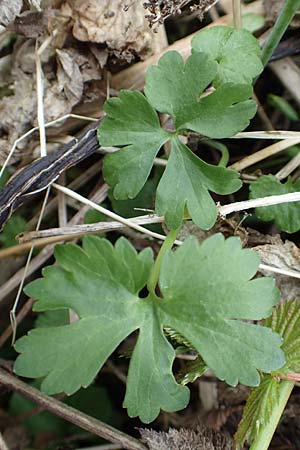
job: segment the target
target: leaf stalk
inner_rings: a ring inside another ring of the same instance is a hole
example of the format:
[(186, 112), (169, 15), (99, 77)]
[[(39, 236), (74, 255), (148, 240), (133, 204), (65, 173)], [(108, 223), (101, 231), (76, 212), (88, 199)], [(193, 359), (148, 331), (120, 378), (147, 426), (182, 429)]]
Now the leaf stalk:
[(180, 226), (179, 228), (170, 230), (166, 238), (161, 247), (157, 257), (151, 273), (147, 284), (148, 291), (152, 294), (155, 295), (155, 289), (158, 282), (158, 281), (161, 265), (163, 258), (167, 251), (171, 249), (176, 239), (181, 228)]
[(282, 381), (280, 382), (278, 402), (276, 406), (273, 410), (268, 423), (263, 426), (257, 437), (254, 441), (249, 450), (266, 450), (268, 449), (277, 426), (282, 415), (285, 407), (290, 396), (294, 386), (294, 382), (290, 381)]
[(300, 7), (300, 0), (286, 0), (283, 7), (281, 12), (278, 17), (266, 41), (262, 51), (262, 62), (265, 67), (268, 63), (274, 51), (278, 45), (282, 37), (293, 18), (295, 14)]

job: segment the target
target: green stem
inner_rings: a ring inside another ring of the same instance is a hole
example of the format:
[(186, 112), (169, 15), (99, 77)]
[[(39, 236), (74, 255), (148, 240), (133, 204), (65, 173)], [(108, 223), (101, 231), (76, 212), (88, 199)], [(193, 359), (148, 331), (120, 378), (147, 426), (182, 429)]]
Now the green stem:
[(221, 158), (218, 164), (218, 166), (225, 167), (227, 166), (230, 157), (228, 149), (223, 143), (209, 139), (204, 139), (202, 142), (207, 145), (211, 147), (216, 149), (221, 152)]
[(177, 229), (171, 230), (170, 231), (167, 236), (160, 249), (150, 276), (147, 285), (148, 290), (150, 293), (155, 295), (155, 289), (158, 282), (158, 281), (162, 260), (166, 252), (172, 248), (173, 244), (174, 243), (181, 228), (181, 227)]
[(289, 398), (294, 386), (294, 382), (290, 381), (281, 381), (279, 389), (279, 396), (277, 405), (273, 409), (271, 416), (267, 424), (263, 426), (257, 437), (251, 446), (249, 450), (266, 450), (268, 449), (274, 433)]
[(289, 25), (295, 14), (300, 7), (300, 0), (286, 0), (283, 7), (281, 12), (276, 21), (271, 32), (268, 37), (263, 47), (262, 54), (262, 61), (264, 66), (266, 66), (273, 53), (280, 41), (284, 33)]

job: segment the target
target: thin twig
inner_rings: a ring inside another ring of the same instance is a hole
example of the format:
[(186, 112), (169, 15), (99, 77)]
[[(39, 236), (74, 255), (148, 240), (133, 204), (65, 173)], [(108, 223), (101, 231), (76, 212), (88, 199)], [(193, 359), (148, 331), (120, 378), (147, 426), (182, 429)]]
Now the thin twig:
[(121, 448), (119, 444), (104, 444), (102, 445), (94, 446), (81, 448), (80, 450), (119, 450), (119, 449), (121, 450)]
[(39, 130), (40, 142), (40, 156), (42, 157), (47, 155), (46, 141), (45, 124), (44, 116), (43, 95), (44, 90), (43, 87), (43, 75), (40, 54), (38, 47), (36, 42), (35, 56), (36, 70), (36, 80), (37, 102), (37, 117)]
[[(36, 45), (35, 52), (36, 74), (37, 105), (37, 113), (40, 142), (40, 156), (43, 157), (47, 155), (46, 138), (44, 115), (43, 92), (43, 74), (40, 56), (53, 39), (54, 35), (50, 35), (52, 36), (46, 39), (43, 46), (39, 49), (36, 41)], [(32, 246), (29, 252), (23, 274), (13, 306), (10, 312), (10, 318), (12, 330), (12, 344), (14, 343), (17, 329), (16, 314), (15, 315), (23, 288), (29, 264), (33, 253), (34, 247)], [(42, 221), (43, 215), (49, 195), (50, 190), (49, 186), (46, 191), (36, 228), (38, 230)]]
[(45, 395), (35, 388), (28, 385), (14, 376), (1, 369), (0, 370), (0, 383), (34, 402), (35, 403), (42, 406), (57, 416), (62, 418), (97, 436), (99, 436), (110, 441), (111, 442), (119, 444), (124, 448), (130, 450), (146, 450), (146, 447), (138, 440), (92, 417), (87, 415), (76, 409), (71, 407), (52, 397)]
[[(34, 245), (36, 245), (36, 239), (51, 237), (57, 237), (60, 239), (72, 239), (83, 236), (87, 234), (93, 234), (116, 230), (117, 229), (123, 228), (128, 225), (116, 221), (108, 222), (109, 221), (97, 222), (99, 223), (75, 225), (71, 227), (67, 226), (60, 228), (45, 229), (40, 231), (33, 231), (25, 232), (18, 236), (19, 243), (28, 243), (34, 241)], [(157, 223), (161, 223), (164, 221), (164, 217), (153, 214), (150, 215), (140, 216), (129, 218), (130, 222), (141, 225), (145, 225)]]
[(225, 217), (229, 214), (240, 211), (254, 208), (261, 207), (276, 205), (286, 203), (300, 201), (300, 192), (294, 192), (292, 193), (270, 196), (232, 203), (227, 205), (220, 206), (218, 207), (219, 213), (221, 217)]
[[(58, 194), (58, 221), (59, 227), (65, 227), (67, 223), (67, 208), (66, 197), (64, 193), (60, 192)], [(66, 178), (66, 174), (62, 173), (59, 178), (59, 180), (58, 180), (60, 184), (65, 185)]]
[(300, 139), (300, 133), (299, 131), (277, 130), (275, 131), (271, 130), (269, 131), (262, 131), (242, 132), (238, 133), (230, 138), (233, 139), (268, 139), (275, 140), (296, 139)]
[(300, 272), (290, 269), (283, 269), (272, 266), (267, 265), (263, 264), (260, 264), (259, 267), (260, 270), (264, 270), (286, 276), (293, 278), (300, 279)]
[(166, 236), (149, 230), (129, 220), (122, 217), (111, 211), (110, 211), (103, 207), (89, 200), (77, 193), (65, 187), (59, 185), (53, 182), (52, 186), (57, 189), (63, 192), (67, 195), (72, 197), (77, 200), (89, 206), (94, 209), (95, 209), (109, 217), (123, 224), (128, 227), (136, 230), (151, 237), (161, 240), (165, 240)]
[[(36, 247), (42, 247), (46, 245), (76, 239), (89, 234), (99, 234), (126, 228), (126, 225), (119, 222), (114, 221), (112, 222), (102, 222), (94, 224), (88, 224), (76, 225), (71, 227), (67, 226), (63, 228), (57, 228), (42, 230), (39, 232), (32, 231), (23, 233), (18, 237), (20, 244), (0, 250), (0, 260), (25, 253), (29, 250), (32, 245)], [(150, 214), (152, 216), (141, 216), (134, 218), (130, 218), (130, 220), (140, 225), (145, 225), (163, 222), (165, 218)]]
[[(18, 326), (21, 322), (31, 310), (32, 309), (33, 301), (32, 299), (28, 299), (24, 305), (22, 307), (16, 316), (15, 321)], [(1, 335), (0, 338), (0, 349), (10, 337), (13, 333), (13, 328), (11, 323), (4, 331)]]
[[(27, 259), (17, 293), (13, 306), (10, 312), (10, 317), (13, 334), (12, 332), (12, 344), (14, 343), (17, 329), (17, 325), (16, 318), (15, 314), (18, 306), (19, 301), (23, 288), (25, 280), (27, 276), (27, 273), (33, 252), (35, 246), (31, 245)], [(38, 231), (40, 227), (43, 217), (44, 210), (46, 206), (50, 190), (50, 187), (48, 187), (45, 194), (43, 204), (40, 213), (38, 222), (36, 226), (36, 231)]]

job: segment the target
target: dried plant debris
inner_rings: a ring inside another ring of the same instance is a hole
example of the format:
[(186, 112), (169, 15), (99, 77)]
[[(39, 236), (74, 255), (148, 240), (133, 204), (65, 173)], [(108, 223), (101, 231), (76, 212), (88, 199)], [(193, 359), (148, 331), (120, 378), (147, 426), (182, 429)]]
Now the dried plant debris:
[[(271, 23), (274, 23), (276, 20), (284, 5), (285, 1), (286, 0), (262, 0), (263, 7), (266, 15), (266, 20)], [(297, 14), (294, 17), (290, 24), (291, 27), (299, 27), (300, 23), (300, 9)]]
[(151, 55), (151, 49), (154, 37), (144, 16), (144, 11), (141, 7), (140, 0), (135, 0), (130, 2), (130, 11), (124, 11), (124, 0), (104, 0), (100, 2), (97, 0), (77, 0), (73, 1), (66, 1), (61, 8), (61, 14), (65, 17), (69, 17), (72, 27), (73, 36), (80, 41), (102, 44), (106, 44), (109, 50), (117, 56), (128, 60), (132, 59), (137, 55), (142, 58)]
[[(272, 244), (267, 244), (254, 247), (254, 250), (258, 252), (260, 256), (262, 264), (270, 265), (270, 266), (284, 270), (289, 270), (296, 271), (300, 276), (300, 249), (292, 242), (287, 240), (283, 243), (278, 235), (277, 237), (277, 242)], [(278, 274), (272, 272), (271, 276), (275, 277), (277, 286), (281, 292), (281, 301), (284, 302), (293, 298), (300, 298), (300, 280), (296, 278)], [(270, 275), (269, 271), (260, 268), (261, 273), (266, 276)]]
[(23, 3), (23, 0), (1, 0), (0, 5), (0, 25), (2, 25), (6, 26), (13, 21), (14, 21), (15, 18), (21, 11)]
[(11, 31), (13, 31), (24, 36), (28, 38), (36, 38), (43, 35), (45, 29), (46, 23), (45, 19), (46, 19), (45, 15), (41, 12), (24, 11), (23, 13), (16, 17), (13, 23), (9, 24), (7, 28)]
[(163, 1), (159, 0), (151, 0), (143, 4), (143, 5), (147, 12), (146, 17), (149, 22), (150, 27), (154, 27), (154, 31), (157, 31), (157, 25), (162, 24), (164, 20), (171, 16), (181, 14), (182, 8), (188, 4), (190, 4), (190, 10), (193, 11), (197, 10), (200, 20), (202, 20), (204, 12), (212, 6), (217, 0), (201, 0), (197, 2), (192, 2), (189, 0), (167, 0)]
[[(99, 111), (106, 97), (106, 82), (103, 78), (103, 70), (111, 56), (110, 62), (124, 64), (124, 60), (131, 60), (137, 56), (141, 58), (148, 56), (154, 49), (155, 36), (144, 16), (144, 10), (139, 0), (130, 1), (130, 12), (125, 12), (123, 0), (101, 1), (93, 0), (59, 1), (51, 0), (39, 11), (39, 1), (31, 2), (1, 0), (0, 21), (5, 24), (9, 33), (18, 33), (17, 41), (12, 41), (11, 52), (0, 59), (0, 114), (2, 119), (0, 125), (0, 166), (4, 162), (15, 141), (37, 124), (36, 62), (35, 57), (35, 39), (41, 46), (46, 39), (51, 39), (46, 49), (41, 55), (44, 94), (43, 101), (46, 122), (56, 119), (77, 109), (91, 115), (94, 110)], [(33, 153), (37, 151), (39, 144), (36, 135), (19, 143), (10, 163), (26, 163), (33, 158)]]
[(233, 450), (233, 445), (231, 436), (216, 432), (202, 425), (198, 425), (195, 430), (189, 429), (179, 429), (181, 430), (171, 429), (167, 432), (159, 432), (149, 429), (139, 429), (142, 439), (142, 441), (147, 444), (150, 450)]
[[(49, 46), (41, 56), (42, 60), (44, 95), (43, 101), (44, 105), (45, 121), (50, 121), (62, 116), (71, 112), (75, 105), (88, 103), (96, 99), (100, 107), (105, 97), (105, 84), (102, 80), (102, 70), (98, 59), (85, 43), (81, 49), (74, 42), (73, 47), (58, 49)], [(17, 41), (9, 58), (7, 70), (0, 78), (0, 88), (9, 88), (8, 95), (3, 96), (0, 100), (0, 113), (1, 117), (0, 130), (0, 165), (3, 163), (15, 140), (21, 136), (28, 130), (37, 124), (36, 120), (37, 112), (35, 43), (34, 40), (24, 38)], [(35, 146), (28, 144), (34, 141), (24, 140), (18, 144), (17, 151), (12, 162), (19, 161), (22, 156), (31, 155)], [(92, 85), (92, 96), (89, 90)]]

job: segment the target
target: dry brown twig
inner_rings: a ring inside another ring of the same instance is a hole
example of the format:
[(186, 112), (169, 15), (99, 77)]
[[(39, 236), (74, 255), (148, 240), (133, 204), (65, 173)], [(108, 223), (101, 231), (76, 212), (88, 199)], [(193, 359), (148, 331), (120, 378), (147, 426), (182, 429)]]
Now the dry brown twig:
[(0, 368), (0, 384), (18, 393), (51, 412), (57, 416), (62, 418), (97, 436), (99, 436), (110, 441), (111, 442), (119, 444), (125, 449), (132, 450), (147, 450), (145, 446), (138, 440), (84, 413), (63, 403), (55, 398), (46, 395), (42, 393), (37, 389), (30, 386), (4, 370)]

